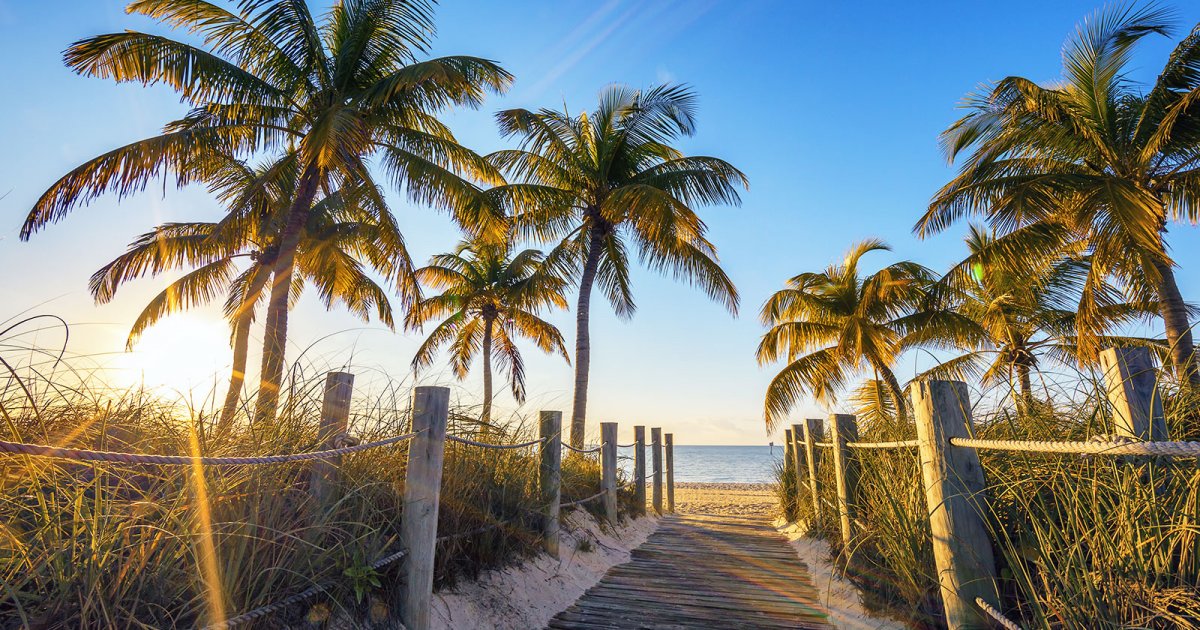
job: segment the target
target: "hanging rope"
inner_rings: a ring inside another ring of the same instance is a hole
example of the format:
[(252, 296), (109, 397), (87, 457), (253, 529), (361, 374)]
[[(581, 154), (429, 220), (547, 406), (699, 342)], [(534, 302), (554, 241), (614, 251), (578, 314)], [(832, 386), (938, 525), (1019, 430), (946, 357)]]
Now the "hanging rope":
[(484, 443), (453, 435), (447, 435), (448, 440), (464, 444), (483, 448), (503, 450), (518, 449), (540, 444), (544, 441), (544, 437), (539, 439), (517, 444), (507, 444), (505, 445)]
[(1200, 456), (1200, 442), (1138, 441), (1126, 438), (1117, 440), (1060, 442), (1028, 440), (988, 440), (964, 438), (950, 438), (950, 444), (957, 446), (988, 450), (1043, 453), (1062, 453), (1104, 455), (1129, 455), (1195, 457)]
[[(263, 606), (206, 627), (205, 630), (226, 630), (279, 612), (289, 607), (303, 602), (319, 594), (328, 591), (333, 585), (332, 581), (321, 584), (315, 585), (301, 592), (274, 603)], [(371, 565), (371, 569), (379, 569), (398, 560), (406, 555), (406, 551), (398, 551), (381, 558)]]
[(976, 597), (975, 602), (985, 613), (991, 617), (1003, 627), (1007, 630), (1024, 630), (1020, 625), (1004, 616), (1000, 611), (993, 607), (981, 597)]
[(92, 461), (179, 466), (188, 466), (196, 464), (217, 466), (273, 464), (324, 459), (394, 444), (414, 437), (418, 433), (410, 433), (374, 442), (332, 449), (286, 455), (231, 457), (196, 457), (180, 455), (157, 455), (65, 448), (43, 445), (12, 442), (0, 440), (0, 453), (5, 453), (82, 461)]
[(634, 443), (624, 444), (617, 444), (618, 449), (619, 448), (632, 448), (638, 445), (635, 441)]
[(883, 442), (873, 442), (869, 443), (859, 442), (847, 442), (846, 446), (850, 448), (869, 449), (880, 449), (901, 448), (914, 447), (919, 446), (920, 442), (914, 439), (914, 440)]
[(586, 454), (591, 453), (595, 453), (601, 451), (602, 446), (596, 446), (592, 448), (588, 449), (584, 449), (576, 448), (563, 441), (562, 446), (574, 452)]
[(563, 509), (580, 505), (592, 501), (605, 495), (607, 491), (603, 490), (598, 493), (589, 497), (575, 501), (561, 504), (559, 509)]

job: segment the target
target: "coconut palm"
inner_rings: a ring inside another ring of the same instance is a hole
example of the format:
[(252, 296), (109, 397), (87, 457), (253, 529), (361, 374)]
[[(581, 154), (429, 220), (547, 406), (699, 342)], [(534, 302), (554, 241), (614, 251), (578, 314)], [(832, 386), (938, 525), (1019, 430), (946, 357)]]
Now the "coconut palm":
[[(927, 268), (909, 261), (896, 262), (866, 277), (859, 274), (860, 259), (869, 252), (891, 250), (882, 240), (868, 239), (854, 245), (839, 264), (831, 265), (821, 272), (800, 274), (788, 280), (786, 288), (773, 294), (761, 308), (761, 322), (770, 329), (763, 335), (756, 353), (761, 366), (785, 359), (788, 363), (772, 380), (765, 395), (764, 412), (768, 430), (774, 430), (803, 395), (809, 395), (824, 403), (833, 403), (856, 374), (866, 369), (884, 384), (901, 425), (908, 421), (904, 393), (892, 369), (900, 352), (915, 344), (931, 341), (933, 323), (927, 319), (923, 328), (913, 324), (914, 311), (928, 298), (926, 290), (933, 276)], [(919, 328), (923, 331), (909, 338), (905, 331)]]
[(538, 315), (542, 308), (567, 308), (567, 303), (562, 291), (566, 283), (544, 265), (542, 252), (528, 248), (512, 256), (508, 245), (463, 242), (453, 253), (433, 256), (430, 265), (417, 270), (418, 278), (426, 285), (441, 290), (441, 294), (422, 299), (411, 311), (406, 325), (414, 329), (434, 320), (441, 320), (420, 347), (412, 363), (415, 371), (433, 364), (440, 347), (450, 344), (450, 364), (459, 380), (466, 377), (477, 351), (482, 355), (483, 383), (483, 403), (481, 425), (485, 431), (491, 422), (493, 357), (502, 369), (508, 372), (513, 397), (519, 402), (525, 401), (524, 364), (516, 342), (518, 337), (530, 338), (541, 351), (559, 354), (569, 359), (560, 331)]
[(512, 77), (492, 60), (461, 56), (417, 60), (428, 50), (433, 34), (432, 3), (426, 0), (363, 0), (336, 2), (319, 21), (302, 0), (243, 0), (234, 11), (203, 0), (138, 0), (127, 11), (148, 16), (201, 41), (195, 46), (160, 35), (131, 31), (96, 36), (74, 43), (65, 53), (66, 64), (81, 74), (146, 85), (163, 83), (175, 89), (192, 109), (184, 118), (167, 124), (162, 134), (109, 151), (75, 168), (50, 187), (31, 210), (21, 231), (22, 238), (64, 216), (77, 205), (108, 191), (123, 196), (139, 191), (156, 176), (172, 175), (180, 187), (199, 177), (205, 156), (228, 152), (238, 157), (286, 147), (295, 149), (297, 180), (294, 199), (282, 222), (277, 252), (272, 257), (272, 283), (257, 414), (265, 418), (274, 417), (284, 364), (289, 290), (296, 252), (315, 199), (353, 181), (373, 195), (379, 188), (367, 163), (372, 160), (415, 201), (447, 209), (469, 232), (501, 231), (504, 222), (465, 175), (489, 182), (499, 181), (491, 166), (460, 144), (434, 114), (451, 105), (479, 106), (486, 92), (505, 90)]
[[(235, 230), (226, 222), (167, 223), (135, 239), (124, 253), (93, 274), (89, 287), (98, 304), (111, 301), (122, 283), (145, 276), (183, 269), (192, 269), (169, 284), (145, 306), (132, 326), (126, 344), (131, 349), (141, 334), (164, 316), (208, 303), (224, 292), (226, 296), (224, 310), (232, 328), (233, 363), (228, 391), (217, 426), (219, 432), (229, 427), (237, 409), (246, 370), (250, 330), (273, 273), (273, 257), (279, 249), (281, 216), (290, 209), (293, 190), (281, 180), (274, 164), (254, 171), (231, 160), (227, 163), (226, 196), (251, 186), (260, 191), (253, 220), (240, 219)], [(340, 304), (368, 322), (373, 313), (391, 329), (394, 323), (388, 292), (365, 273), (369, 266), (387, 277), (402, 276), (399, 286), (414, 286), (411, 263), (390, 222), (382, 226), (374, 221), (377, 210), (364, 210), (359, 204), (371, 204), (376, 196), (350, 188), (319, 199), (309, 214), (294, 259), (297, 275), (291, 279), (292, 303), (308, 282), (315, 286), (327, 309)], [(243, 269), (238, 269), (238, 258), (252, 261)], [(263, 181), (274, 178), (273, 186)]]
[[(970, 254), (939, 281), (934, 292), (939, 308), (957, 313), (965, 325), (975, 327), (978, 333), (965, 353), (945, 361), (922, 374), (918, 378), (979, 378), (984, 385), (1007, 383), (1019, 393), (1020, 404), (1028, 408), (1034, 400), (1031, 376), (1047, 361), (1064, 365), (1095, 365), (1095, 357), (1080, 353), (1077, 315), (1073, 308), (1090, 271), (1090, 258), (1078, 255), (1077, 248), (1062, 249), (1057, 237), (1038, 226), (1024, 228), (1000, 237), (972, 224), (965, 240)], [(1096, 342), (1102, 345), (1155, 345), (1149, 340), (1108, 334), (1116, 327), (1153, 316), (1158, 304), (1126, 302), (1115, 288), (1104, 284), (1093, 298), (1101, 321)]]
[(619, 317), (630, 318), (636, 310), (630, 283), (629, 248), (635, 249), (642, 263), (699, 287), (735, 314), (739, 298), (735, 287), (718, 263), (715, 246), (706, 239), (706, 227), (694, 209), (700, 205), (740, 203), (738, 188), (746, 186), (746, 176), (725, 161), (713, 157), (686, 156), (671, 144), (694, 132), (695, 94), (683, 86), (661, 85), (644, 91), (614, 85), (602, 90), (596, 110), (574, 116), (565, 111), (515, 109), (498, 112), (497, 119), (504, 136), (521, 138), (519, 149), (495, 152), (487, 157), (516, 183), (494, 189), (491, 193), (514, 210), (516, 223), (524, 235), (559, 244), (547, 255), (548, 263), (579, 282), (576, 318), (575, 386), (570, 438), (572, 446), (583, 446), (591, 349), (589, 329), (591, 293), (597, 283)]
[(1081, 351), (1094, 355), (1103, 325), (1102, 305), (1093, 299), (1111, 281), (1130, 293), (1136, 303), (1157, 303), (1176, 370), (1193, 383), (1200, 384), (1200, 373), (1192, 361), (1193, 344), (1187, 307), (1179, 291), (1165, 237), (1169, 220), (1197, 221), (1200, 215), (1200, 30), (1195, 30), (1176, 47), (1156, 83), (1145, 90), (1127, 78), (1135, 46), (1146, 35), (1169, 33), (1168, 11), (1152, 7), (1136, 8), (1124, 5), (1107, 8), (1088, 18), (1068, 40), (1063, 53), (1063, 77), (1060, 83), (1044, 87), (1022, 77), (1009, 77), (967, 98), (968, 113), (942, 134), (942, 144), (951, 162), (967, 153), (957, 177), (939, 191), (915, 229), (921, 236), (939, 232), (966, 214), (982, 214), (1001, 233), (1040, 223), (1062, 227), (1063, 243), (1080, 239), (1090, 250), (1090, 268), (1081, 293), (1077, 321)]

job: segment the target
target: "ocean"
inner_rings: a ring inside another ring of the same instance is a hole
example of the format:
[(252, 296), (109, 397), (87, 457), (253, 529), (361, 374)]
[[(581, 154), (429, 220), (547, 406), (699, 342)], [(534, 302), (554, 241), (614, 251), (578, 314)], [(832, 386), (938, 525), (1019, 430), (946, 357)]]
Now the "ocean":
[[(779, 446), (699, 446), (675, 445), (674, 450), (674, 478), (676, 482), (732, 483), (770, 483), (774, 481), (772, 473), (774, 466), (783, 459), (783, 448)], [(632, 474), (632, 449), (620, 449), (620, 467), (628, 474)], [(653, 467), (650, 449), (646, 448), (647, 476), (651, 474)]]

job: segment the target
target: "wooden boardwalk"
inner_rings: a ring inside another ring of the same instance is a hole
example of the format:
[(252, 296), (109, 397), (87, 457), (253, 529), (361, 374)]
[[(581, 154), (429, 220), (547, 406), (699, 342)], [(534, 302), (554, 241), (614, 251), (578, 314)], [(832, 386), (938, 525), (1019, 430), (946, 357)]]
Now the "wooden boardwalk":
[(763, 521), (723, 515), (672, 515), (664, 517), (658, 530), (641, 546), (632, 552), (632, 561), (610, 569), (600, 582), (549, 623), (550, 630), (605, 629), (676, 629), (695, 628), (764, 629), (831, 628), (816, 603), (817, 595), (804, 566), (782, 536)]

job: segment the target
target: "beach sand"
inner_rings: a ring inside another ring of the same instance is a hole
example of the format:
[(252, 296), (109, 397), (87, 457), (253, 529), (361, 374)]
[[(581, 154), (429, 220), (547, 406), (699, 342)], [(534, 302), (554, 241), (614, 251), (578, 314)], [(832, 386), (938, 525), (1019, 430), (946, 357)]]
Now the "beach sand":
[(743, 516), (763, 516), (766, 521), (774, 519), (779, 509), (771, 484), (740, 483), (684, 483), (676, 482), (674, 492), (675, 510), (680, 513), (701, 514), (721, 514)]

